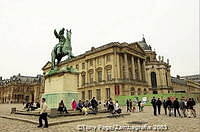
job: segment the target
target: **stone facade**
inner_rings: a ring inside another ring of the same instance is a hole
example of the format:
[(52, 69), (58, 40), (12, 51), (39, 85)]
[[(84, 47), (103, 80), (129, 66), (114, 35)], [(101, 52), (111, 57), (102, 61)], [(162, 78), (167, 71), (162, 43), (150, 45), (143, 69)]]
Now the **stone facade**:
[[(90, 99), (94, 96), (100, 101), (103, 101), (109, 98), (114, 98), (117, 96), (122, 95), (126, 96), (131, 95), (151, 94), (170, 93), (176, 92), (179, 85), (177, 82), (173, 82), (170, 73), (170, 69), (171, 67), (168, 58), (165, 63), (163, 56), (157, 56), (156, 52), (152, 50), (151, 46), (147, 44), (144, 37), (142, 41), (135, 42), (130, 44), (126, 43), (113, 42), (102, 46), (97, 48), (92, 47), (90, 51), (86, 51), (85, 53), (78, 56), (70, 60), (66, 60), (60, 63), (58, 67), (62, 68), (66, 66), (76, 68), (79, 72), (77, 84), (77, 88), (80, 93), (83, 100)], [(182, 89), (186, 88), (195, 89), (196, 93), (200, 91), (200, 89), (197, 84), (195, 84), (191, 81), (184, 85), (184, 87), (179, 87)], [(42, 69), (45, 75), (51, 68), (51, 64), (49, 61)], [(193, 84), (193, 87), (189, 86)]]
[(15, 103), (30, 102), (34, 102), (39, 101), (42, 95), (42, 93), (44, 93), (44, 84), (43, 78), (40, 74), (36, 77), (26, 76), (22, 76), (19, 74), (20, 75), (10, 77), (10, 79), (5, 79), (3, 80), (1, 76), (0, 79), (0, 103)]
[[(91, 50), (70, 60), (67, 60), (60, 63), (58, 67), (61, 68), (65, 66), (76, 68), (79, 72), (77, 84), (77, 88), (81, 95), (81, 99), (91, 99), (94, 95), (99, 101), (103, 101), (110, 98), (115, 98), (115, 96), (124, 95), (134, 95), (145, 94), (149, 92), (148, 85), (146, 78), (145, 61), (145, 53), (143, 49), (136, 43), (129, 44), (127, 43), (122, 43), (115, 42), (96, 48), (92, 47)], [(51, 65), (49, 61), (43, 68), (44, 74), (49, 71)]]
[(178, 76), (176, 77), (172, 77), (172, 81), (173, 91), (175, 93), (182, 93), (195, 94), (199, 94), (200, 96), (200, 83), (190, 80), (182, 79)]

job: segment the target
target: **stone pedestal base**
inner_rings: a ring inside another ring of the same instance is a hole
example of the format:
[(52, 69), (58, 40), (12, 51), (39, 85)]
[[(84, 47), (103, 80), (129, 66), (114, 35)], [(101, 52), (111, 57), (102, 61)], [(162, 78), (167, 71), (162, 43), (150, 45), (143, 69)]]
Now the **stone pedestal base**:
[(49, 108), (58, 108), (59, 103), (62, 99), (63, 100), (67, 108), (67, 109), (71, 109), (71, 103), (74, 98), (77, 102), (79, 99), (79, 93), (77, 92), (67, 92), (65, 93), (49, 93), (43, 94), (43, 96), (46, 100), (47, 104)]
[(77, 82), (78, 74), (73, 72), (60, 72), (46, 76), (45, 77), (45, 92), (43, 95), (43, 96), (46, 100), (47, 104), (49, 108), (58, 108), (59, 103), (62, 99), (63, 100), (65, 105), (66, 105), (67, 109), (71, 109), (71, 103), (74, 98), (77, 102), (79, 99), (79, 94), (77, 88)]

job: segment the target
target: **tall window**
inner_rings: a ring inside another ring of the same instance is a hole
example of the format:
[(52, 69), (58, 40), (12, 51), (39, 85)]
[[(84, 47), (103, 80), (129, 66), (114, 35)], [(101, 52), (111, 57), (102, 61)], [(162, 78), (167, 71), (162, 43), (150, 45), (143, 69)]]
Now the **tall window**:
[(85, 76), (86, 78), (85, 74), (80, 75), (82, 76), (82, 85), (85, 85)]
[(92, 70), (90, 73), (89, 71), (89, 82), (92, 83), (93, 83), (94, 80), (93, 79), (94, 75)]
[(76, 68), (78, 71), (79, 69), (79, 65), (77, 63)]
[(152, 88), (157, 88), (157, 84), (156, 73), (155, 72), (151, 72), (151, 82)]
[(107, 69), (106, 72), (107, 76), (106, 74), (107, 78), (107, 82), (108, 81), (112, 80), (112, 76), (111, 69)]
[(115, 85), (115, 95), (120, 95), (120, 90), (119, 85)]
[(97, 58), (97, 64), (100, 65), (101, 65), (101, 57)]
[(144, 95), (147, 94), (147, 90), (148, 89), (144, 88)]
[(85, 69), (85, 63), (82, 63), (82, 69)]
[(96, 96), (97, 100), (101, 100), (101, 90), (100, 89), (96, 89)]
[(111, 58), (111, 55), (110, 54), (106, 56), (106, 62), (110, 62)]
[(89, 62), (90, 66), (93, 66), (93, 61), (92, 58)]
[(135, 88), (132, 87), (131, 90), (131, 95), (135, 95)]
[(88, 98), (89, 100), (92, 99), (92, 90), (88, 90)]
[(97, 71), (98, 78), (98, 82), (101, 82), (102, 80), (102, 71)]
[(109, 99), (110, 99), (110, 88), (106, 88), (106, 98)]
[(141, 88), (138, 88), (138, 95), (141, 95)]
[(83, 91), (81, 92), (82, 96), (82, 100), (85, 100), (85, 91)]

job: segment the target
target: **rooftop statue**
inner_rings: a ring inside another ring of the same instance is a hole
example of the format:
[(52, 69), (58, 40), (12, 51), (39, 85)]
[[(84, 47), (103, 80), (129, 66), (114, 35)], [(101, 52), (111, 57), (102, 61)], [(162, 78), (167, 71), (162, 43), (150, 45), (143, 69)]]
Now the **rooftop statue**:
[[(63, 27), (59, 32), (58, 34), (55, 28), (54, 33), (55, 37), (59, 40), (59, 43), (55, 45), (55, 46), (51, 53), (52, 66), (51, 69), (55, 69), (55, 66), (59, 64), (61, 60), (64, 56), (68, 55), (68, 59), (71, 59), (73, 57), (72, 54), (71, 39), (71, 35), (72, 33), (70, 28), (70, 30), (66, 30), (67, 31), (66, 36), (66, 38), (64, 35), (65, 29)], [(57, 63), (56, 61), (57, 59)]]

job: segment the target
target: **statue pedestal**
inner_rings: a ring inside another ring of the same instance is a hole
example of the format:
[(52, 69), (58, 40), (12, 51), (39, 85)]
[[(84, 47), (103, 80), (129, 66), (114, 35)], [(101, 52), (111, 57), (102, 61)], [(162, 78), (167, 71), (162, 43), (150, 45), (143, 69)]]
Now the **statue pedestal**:
[(71, 110), (71, 103), (74, 98), (76, 101), (79, 100), (79, 93), (77, 89), (77, 83), (78, 73), (72, 72), (66, 72), (62, 71), (64, 72), (59, 72), (54, 74), (48, 75), (45, 76), (45, 92), (43, 95), (44, 98), (46, 98), (46, 102), (47, 102), (49, 108), (58, 108), (59, 103), (62, 99), (63, 100), (68, 110), (70, 108)]

